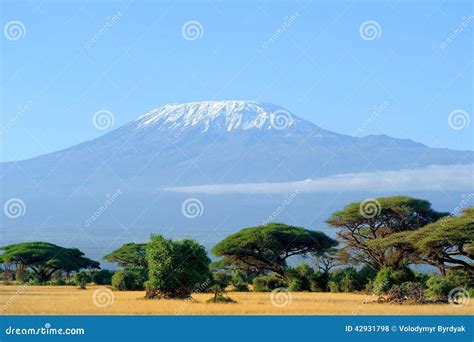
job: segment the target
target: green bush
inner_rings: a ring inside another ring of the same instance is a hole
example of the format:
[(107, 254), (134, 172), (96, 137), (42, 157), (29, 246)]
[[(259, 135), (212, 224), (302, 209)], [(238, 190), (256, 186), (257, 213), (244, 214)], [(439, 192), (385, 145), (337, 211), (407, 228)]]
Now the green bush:
[(247, 292), (249, 291), (248, 284), (242, 271), (236, 270), (233, 274), (231, 279), (231, 283), (233, 287), (233, 290), (237, 292)]
[(470, 273), (466, 271), (460, 270), (451, 270), (446, 272), (446, 278), (456, 286), (454, 287), (462, 287), (466, 289), (474, 288), (474, 273)]
[(86, 285), (91, 281), (91, 276), (90, 278), (89, 274), (84, 271), (79, 271), (81, 272), (76, 272), (73, 276), (73, 280), (75, 284), (75, 285), (79, 286), (80, 289), (86, 289)]
[(213, 274), (213, 283), (223, 289), (227, 288), (229, 285), (231, 280), (231, 276), (226, 272), (221, 270), (214, 273)]
[(315, 271), (306, 264), (302, 264), (290, 269), (288, 273), (290, 278), (289, 285), (289, 289), (292, 291), (310, 291), (310, 280)]
[(146, 279), (146, 271), (144, 267), (138, 266), (129, 266), (122, 270), (115, 272), (112, 277), (111, 282), (114, 289), (120, 291), (134, 291), (143, 290)]
[(328, 289), (329, 274), (324, 272), (317, 271), (313, 273), (313, 274), (310, 278), (310, 290), (314, 292), (327, 292), (329, 288)]
[(50, 285), (55, 286), (63, 286), (67, 284), (65, 280), (63, 279), (55, 279), (57, 280), (52, 280), (50, 283)]
[(287, 283), (283, 281), (283, 280), (272, 274), (273, 275), (260, 275), (254, 278), (253, 281), (253, 290), (257, 292), (268, 292), (281, 287), (287, 287)]
[(189, 239), (174, 241), (166, 239), (161, 236), (152, 236), (150, 242), (148, 243), (146, 252), (148, 268), (148, 281), (146, 282), (147, 298), (189, 298), (196, 287), (196, 284), (202, 284), (208, 282), (212, 275), (209, 270), (210, 260), (207, 255), (204, 247), (193, 240)]
[(446, 300), (449, 293), (455, 286), (450, 280), (445, 277), (444, 278), (437, 274), (435, 274), (430, 276), (426, 283), (427, 289), (426, 291), (429, 298), (436, 300)]
[(113, 273), (115, 272), (105, 269), (98, 271), (92, 273), (92, 280), (95, 284), (100, 285), (111, 285)]
[(413, 272), (408, 267), (398, 268), (398, 269), (387, 267), (383, 267), (377, 274), (373, 282), (372, 289), (374, 293), (380, 294), (384, 293), (388, 291), (395, 285), (399, 285), (405, 282), (412, 282), (415, 280), (415, 276)]
[(351, 292), (363, 290), (370, 279), (370, 274), (365, 267), (358, 270), (353, 267), (348, 267), (343, 269), (338, 270), (330, 274), (329, 282), (328, 283), (328, 287), (331, 292)]
[(206, 301), (206, 303), (236, 303), (234, 300), (226, 296), (225, 297), (225, 292), (220, 285), (212, 285), (210, 289), (214, 296)]

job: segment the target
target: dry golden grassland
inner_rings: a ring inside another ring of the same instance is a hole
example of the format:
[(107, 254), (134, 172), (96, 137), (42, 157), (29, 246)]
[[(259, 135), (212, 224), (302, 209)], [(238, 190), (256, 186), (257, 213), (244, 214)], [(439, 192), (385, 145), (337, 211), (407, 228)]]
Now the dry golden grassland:
[(202, 315), (355, 315), (473, 315), (474, 307), (472, 300), (469, 305), (455, 306), (447, 304), (403, 305), (374, 303), (375, 297), (362, 294), (336, 293), (291, 293), (291, 302), (288, 303), (290, 297), (285, 297), (287, 305), (280, 307), (273, 306), (270, 293), (240, 292), (230, 292), (226, 294), (238, 303), (220, 304), (216, 303), (210, 304), (204, 302), (213, 296), (205, 293), (195, 294), (193, 300), (145, 300), (143, 291), (134, 292), (130, 291), (118, 292), (112, 292), (102, 286), (90, 286), (84, 291), (72, 286), (11, 286), (0, 285), (0, 309), (2, 314), (49, 315)]

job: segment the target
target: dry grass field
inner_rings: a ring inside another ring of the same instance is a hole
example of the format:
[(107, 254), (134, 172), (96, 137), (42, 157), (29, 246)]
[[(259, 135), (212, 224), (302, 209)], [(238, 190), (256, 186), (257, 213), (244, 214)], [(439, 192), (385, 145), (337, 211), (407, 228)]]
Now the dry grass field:
[(227, 294), (238, 303), (220, 304), (208, 304), (204, 302), (211, 297), (211, 294), (195, 294), (193, 300), (143, 300), (144, 292), (111, 292), (106, 287), (98, 286), (90, 286), (85, 290), (80, 290), (72, 286), (10, 286), (0, 285), (0, 309), (3, 315), (13, 314), (38, 315), (197, 315), (355, 315), (472, 315), (474, 311), (474, 306), (472, 302), (468, 305), (460, 306), (454, 306), (447, 304), (409, 305), (369, 303), (363, 303), (373, 301), (375, 297), (359, 294), (327, 293), (291, 293), (291, 302), (288, 294), (282, 294), (282, 298), (287, 305), (280, 307), (273, 305), (269, 293), (239, 292), (231, 292)]

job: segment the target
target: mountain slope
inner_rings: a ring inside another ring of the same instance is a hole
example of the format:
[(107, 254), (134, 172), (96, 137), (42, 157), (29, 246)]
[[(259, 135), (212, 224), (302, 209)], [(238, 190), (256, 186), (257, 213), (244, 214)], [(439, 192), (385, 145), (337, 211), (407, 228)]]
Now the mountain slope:
[(149, 112), (129, 123), (94, 140), (82, 143), (71, 148), (24, 161), (4, 163), (0, 164), (3, 189), (5, 194), (45, 190), (51, 193), (71, 193), (79, 187), (92, 191), (122, 187), (147, 191), (170, 186), (223, 183), (270, 182), (292, 181), (351, 172), (408, 169), (434, 164), (444, 164), (473, 163), (473, 151), (457, 151), (431, 148), (413, 141), (373, 135), (361, 138), (330, 132), (296, 116), (283, 108), (272, 104), (244, 101), (206, 101), (183, 104), (165, 105)]

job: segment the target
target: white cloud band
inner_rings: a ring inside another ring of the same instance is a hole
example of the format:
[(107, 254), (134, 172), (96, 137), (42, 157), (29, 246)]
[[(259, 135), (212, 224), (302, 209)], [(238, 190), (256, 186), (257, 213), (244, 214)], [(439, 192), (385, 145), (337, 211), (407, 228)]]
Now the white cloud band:
[(275, 183), (217, 184), (164, 188), (165, 191), (187, 193), (220, 194), (233, 193), (286, 193), (297, 190), (301, 192), (324, 192), (347, 191), (393, 192), (408, 191), (430, 191), (434, 190), (453, 191), (465, 191), (474, 189), (474, 164), (466, 165), (434, 165), (422, 168), (393, 171), (383, 171), (343, 174), (315, 179), (310, 179), (302, 181)]

